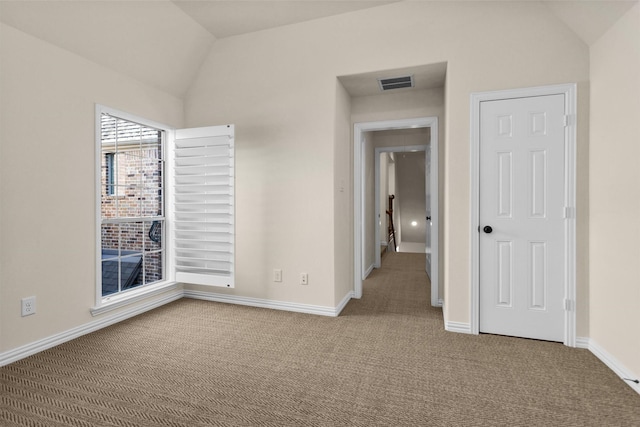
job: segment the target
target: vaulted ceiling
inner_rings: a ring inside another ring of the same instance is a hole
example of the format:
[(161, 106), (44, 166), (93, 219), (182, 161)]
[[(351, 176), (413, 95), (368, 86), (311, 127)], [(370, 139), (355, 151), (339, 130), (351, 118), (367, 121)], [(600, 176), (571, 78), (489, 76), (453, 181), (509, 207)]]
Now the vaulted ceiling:
[[(210, 0), (100, 1), (30, 1), (0, 0), (0, 21), (48, 42), (179, 97), (184, 96), (214, 42), (220, 39), (360, 10), (375, 7), (387, 7), (399, 1), (422, 1), (418, 0), (267, 0), (241, 1)], [(593, 43), (618, 19), (638, 1), (592, 1), (588, 0), (576, 1), (541, 1), (559, 19), (575, 32), (587, 44)]]
[(314, 0), (264, 0), (228, 1), (172, 0), (176, 5), (218, 39), (316, 19), (397, 2), (402, 0), (326, 0), (322, 1)]

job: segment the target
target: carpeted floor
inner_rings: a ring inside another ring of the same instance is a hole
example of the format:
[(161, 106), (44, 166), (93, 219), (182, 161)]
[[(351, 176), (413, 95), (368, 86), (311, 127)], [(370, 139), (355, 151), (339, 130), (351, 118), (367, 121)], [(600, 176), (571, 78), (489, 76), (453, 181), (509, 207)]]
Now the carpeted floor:
[(561, 344), (489, 335), (474, 336), (444, 332), (441, 311), (428, 306), (429, 287), (423, 267), (423, 254), (387, 254), (382, 269), (374, 271), (364, 285), (364, 298), (351, 301), (339, 317), (332, 318), (191, 300), (179, 301), (1, 368), (1, 426), (445, 426), (640, 426), (640, 397), (587, 350), (567, 348)]

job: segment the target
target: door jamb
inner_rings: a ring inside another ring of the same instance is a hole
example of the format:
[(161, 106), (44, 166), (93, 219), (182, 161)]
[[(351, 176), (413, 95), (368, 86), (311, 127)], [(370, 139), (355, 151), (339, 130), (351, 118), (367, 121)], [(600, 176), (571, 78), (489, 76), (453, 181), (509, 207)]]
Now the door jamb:
[(363, 132), (385, 130), (430, 127), (430, 141), (432, 161), (432, 173), (431, 188), (433, 201), (436, 209), (432, 209), (432, 255), (431, 306), (442, 306), (438, 293), (439, 273), (438, 269), (439, 263), (438, 242), (439, 236), (439, 217), (438, 212), (439, 208), (438, 159), (438, 116), (427, 117), (370, 122), (360, 122), (354, 124), (354, 174), (353, 178), (354, 220), (354, 298), (361, 298), (364, 267), (363, 257), (364, 219), (364, 189), (365, 181), (363, 176), (364, 172), (364, 142), (362, 138)]
[(470, 165), (471, 169), (470, 202), (470, 228), (471, 274), (470, 333), (479, 335), (480, 321), (479, 280), (480, 268), (479, 237), (480, 171), (480, 106), (482, 102), (487, 101), (562, 94), (565, 100), (565, 175), (564, 183), (565, 191), (565, 251), (564, 304), (565, 308), (564, 325), (564, 345), (571, 347), (576, 347), (576, 197), (576, 135), (577, 91), (576, 83), (476, 93), (471, 93), (471, 130)]

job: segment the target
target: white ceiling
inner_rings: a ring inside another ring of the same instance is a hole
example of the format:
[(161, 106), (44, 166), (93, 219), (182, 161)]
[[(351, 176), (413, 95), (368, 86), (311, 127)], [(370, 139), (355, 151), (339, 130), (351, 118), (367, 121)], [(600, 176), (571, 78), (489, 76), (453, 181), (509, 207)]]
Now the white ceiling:
[(601, 1), (583, 0), (546, 0), (542, 2), (570, 28), (588, 45), (590, 45), (597, 40), (623, 15), (638, 1), (610, 0)]
[(204, 0), (172, 0), (176, 5), (218, 39), (302, 22), (397, 2), (402, 0), (251, 0), (235, 1), (216, 0), (210, 1)]
[[(218, 39), (321, 18), (402, 1), (439, 1), (437, 0), (170, 0)], [(639, 0), (538, 0), (544, 4), (588, 44), (594, 42), (618, 19)], [(505, 1), (536, 1), (534, 0), (501, 0)], [(463, 0), (438, 0), (454, 2)]]
[[(186, 92), (215, 39), (212, 35), (186, 15), (173, 2), (165, 1), (0, 1), (0, 21), (97, 63), (180, 97)], [(183, 66), (166, 66), (161, 63), (167, 59)]]
[[(375, 7), (384, 7), (399, 0), (154, 0), (147, 1), (129, 0), (79, 0), (73, 1), (51, 0), (40, 1), (24, 0), (0, 0), (0, 21), (88, 59), (179, 97), (184, 95), (213, 44), (218, 39)], [(610, 0), (543, 0), (550, 12), (563, 22), (588, 44), (596, 40), (618, 19), (638, 1)], [(415, 71), (421, 86), (430, 85), (442, 77), (442, 69), (434, 65), (433, 69)], [(354, 87), (363, 84), (353, 81), (354, 93), (364, 89)], [(433, 1), (429, 0), (400, 0), (405, 1)]]

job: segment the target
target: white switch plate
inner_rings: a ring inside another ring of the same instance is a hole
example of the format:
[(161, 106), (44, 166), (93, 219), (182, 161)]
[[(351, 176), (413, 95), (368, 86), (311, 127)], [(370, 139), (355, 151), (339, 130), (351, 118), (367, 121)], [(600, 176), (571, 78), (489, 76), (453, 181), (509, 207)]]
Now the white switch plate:
[(300, 284), (303, 285), (308, 285), (308, 274), (306, 273), (301, 273), (300, 280)]
[(274, 269), (273, 272), (273, 281), (276, 282), (282, 282), (282, 270), (280, 269)]

